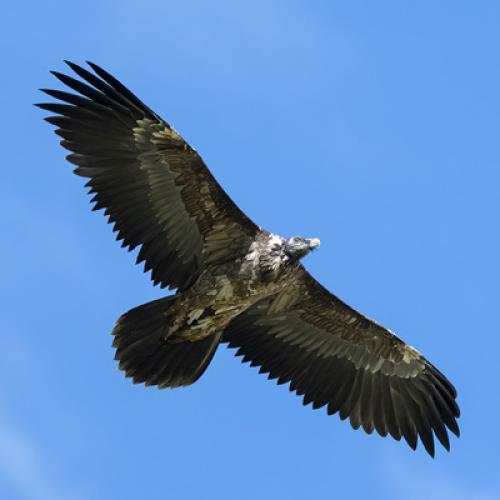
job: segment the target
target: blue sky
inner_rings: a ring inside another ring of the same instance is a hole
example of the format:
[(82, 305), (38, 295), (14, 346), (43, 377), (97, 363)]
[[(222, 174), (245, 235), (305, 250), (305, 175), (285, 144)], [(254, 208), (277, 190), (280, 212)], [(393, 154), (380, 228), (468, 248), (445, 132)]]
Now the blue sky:
[[(89, 1), (84, 4), (49, 1), (11, 3), (2, 9), (0, 44), (2, 60), (2, 180), (0, 184), (1, 244), (2, 361), (0, 365), (0, 498), (18, 500), (175, 498), (254, 499), (355, 498), (500, 499), (498, 468), (500, 393), (498, 386), (500, 211), (500, 97), (500, 5), (495, 1), (345, 2), (252, 1), (170, 2)], [(420, 447), (415, 453), (404, 444), (351, 430), (348, 423), (302, 406), (299, 398), (270, 382), (221, 348), (203, 378), (190, 388), (164, 392), (133, 385), (115, 368), (110, 333), (115, 320), (127, 309), (163, 295), (114, 239), (102, 215), (92, 213), (80, 179), (74, 176), (54, 135), (32, 103), (43, 100), (36, 88), (58, 86), (48, 69), (64, 70), (62, 59), (94, 61), (111, 71), (173, 125), (197, 148), (231, 197), (259, 224), (283, 235), (301, 234), (320, 237), (323, 247), (305, 262), (316, 277), (344, 300), (389, 327), (421, 351), (453, 381), (459, 392), (462, 438), (452, 440), (451, 454), (440, 448), (432, 461)]]

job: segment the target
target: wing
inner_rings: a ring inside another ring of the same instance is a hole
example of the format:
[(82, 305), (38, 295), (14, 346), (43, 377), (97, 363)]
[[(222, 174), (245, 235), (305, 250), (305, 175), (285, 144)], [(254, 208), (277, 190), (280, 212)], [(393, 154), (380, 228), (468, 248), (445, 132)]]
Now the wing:
[(372, 433), (374, 429), (382, 436), (390, 435), (397, 440), (404, 438), (412, 448), (416, 448), (418, 435), (430, 455), (434, 456), (434, 433), (445, 448), (449, 451), (449, 440), (446, 427), (458, 436), (459, 430), (456, 419), (459, 415), (459, 409), (455, 401), (456, 391), (447, 378), (414, 349), (388, 330), (358, 313), (330, 293), (317, 282), (301, 266), (294, 284), (276, 295), (262, 300), (234, 319), (225, 330), (223, 340), (238, 349), (236, 354), (242, 356), (244, 362), (250, 361), (252, 366), (259, 365), (261, 373), (268, 373), (270, 379), (278, 379), (279, 384), (290, 382), (290, 390), (304, 396), (304, 404), (312, 403), (314, 409), (327, 405), (328, 414), (339, 413), (341, 419), (349, 418), (353, 428), (357, 429), (362, 426), (367, 433)]
[(86, 185), (94, 195), (95, 210), (104, 209), (117, 234), (117, 239), (130, 249), (140, 246), (137, 262), (145, 261), (145, 271), (151, 270), (154, 283), (171, 288), (185, 288), (195, 281), (203, 266), (220, 263), (244, 254), (259, 227), (244, 215), (218, 184), (196, 151), (187, 144), (179, 134), (111, 75), (96, 65), (88, 62), (95, 74), (72, 63), (66, 62), (83, 81), (56, 72), (52, 73), (75, 93), (70, 93), (56, 90), (41, 89), (46, 93), (64, 102), (37, 104), (43, 109), (57, 114), (45, 119), (59, 128), (55, 132), (62, 137), (61, 145), (73, 153), (66, 158), (76, 166), (75, 173), (90, 179)]

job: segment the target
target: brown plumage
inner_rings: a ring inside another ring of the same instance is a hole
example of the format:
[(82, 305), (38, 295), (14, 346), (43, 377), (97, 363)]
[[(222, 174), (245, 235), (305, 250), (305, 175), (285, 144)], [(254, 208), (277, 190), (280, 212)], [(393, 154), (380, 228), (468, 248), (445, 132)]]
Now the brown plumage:
[(138, 262), (143, 261), (155, 284), (177, 290), (176, 294), (137, 307), (120, 317), (113, 332), (119, 367), (135, 381), (166, 388), (191, 384), (203, 374), (220, 342), (227, 342), (240, 356), (280, 383), (285, 383), (315, 409), (325, 405), (329, 414), (339, 413), (341, 419), (349, 419), (353, 427), (406, 440), (414, 450), (419, 438), (430, 455), (434, 455), (434, 436), (449, 450), (448, 429), (458, 436), (456, 392), (450, 381), (419, 353), (387, 329), (351, 309), (312, 278), (300, 263), (300, 259), (319, 245), (319, 240), (296, 237), (286, 240), (257, 226), (235, 205), (213, 177), (197, 152), (170, 126), (106, 71), (89, 62), (94, 74), (72, 63), (67, 63), (82, 80), (53, 72), (56, 77), (76, 93), (46, 89), (42, 91), (64, 103), (46, 103), (37, 105), (56, 114), (45, 119), (56, 127), (63, 146), (71, 151), (68, 160), (76, 166), (75, 173), (87, 179), (95, 210), (104, 209), (124, 245), (131, 250), (139, 246)]

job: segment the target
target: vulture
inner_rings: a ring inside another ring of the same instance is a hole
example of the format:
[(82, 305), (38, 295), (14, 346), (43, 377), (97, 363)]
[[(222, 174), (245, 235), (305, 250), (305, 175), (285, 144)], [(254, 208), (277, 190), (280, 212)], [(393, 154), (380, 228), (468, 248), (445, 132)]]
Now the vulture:
[(96, 210), (103, 209), (124, 248), (138, 249), (137, 262), (143, 262), (154, 283), (176, 292), (132, 309), (118, 319), (112, 333), (119, 368), (136, 383), (172, 388), (191, 385), (204, 373), (220, 343), (236, 349), (236, 355), (296, 393), (315, 409), (325, 406), (328, 414), (349, 420), (352, 427), (405, 441), (414, 450), (419, 439), (431, 457), (435, 453), (434, 436), (449, 451), (449, 430), (459, 437), (457, 392), (450, 382), (432, 363), (388, 329), (354, 310), (318, 283), (301, 264), (301, 259), (319, 246), (319, 239), (297, 236), (285, 238), (267, 231), (248, 218), (219, 185), (196, 150), (181, 137), (178, 132), (107, 71), (88, 61), (89, 69), (66, 61), (74, 76), (51, 72), (68, 89), (64, 90), (40, 89), (58, 101), (36, 105), (52, 114), (44, 119), (55, 126), (63, 147), (70, 151), (67, 160), (77, 167), (73, 172), (85, 178)]

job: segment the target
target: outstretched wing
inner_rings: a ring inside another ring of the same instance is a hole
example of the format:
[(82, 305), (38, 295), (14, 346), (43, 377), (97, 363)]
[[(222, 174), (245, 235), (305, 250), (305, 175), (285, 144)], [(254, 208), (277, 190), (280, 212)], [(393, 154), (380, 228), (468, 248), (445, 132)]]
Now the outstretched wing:
[(73, 152), (66, 158), (77, 167), (74, 173), (90, 179), (86, 185), (94, 195), (95, 210), (104, 209), (124, 245), (130, 249), (140, 246), (137, 262), (145, 261), (145, 271), (151, 270), (154, 283), (171, 288), (186, 288), (197, 278), (203, 266), (226, 261), (244, 254), (259, 228), (240, 211), (216, 181), (197, 152), (187, 144), (179, 134), (111, 75), (96, 65), (88, 62), (94, 74), (75, 64), (66, 62), (83, 81), (55, 72), (57, 78), (76, 93), (70, 93), (57, 90), (41, 89), (46, 93), (65, 103), (37, 104), (43, 109), (57, 114), (45, 119), (59, 128), (55, 132), (63, 138), (61, 145)]
[(236, 354), (241, 356), (253, 366), (258, 365), (261, 373), (268, 373), (270, 379), (278, 379), (279, 384), (290, 382), (290, 390), (304, 396), (304, 404), (313, 403), (313, 409), (327, 405), (328, 414), (339, 413), (341, 419), (349, 418), (353, 429), (362, 426), (367, 433), (372, 433), (375, 428), (382, 437), (389, 434), (397, 440), (404, 438), (412, 448), (416, 448), (418, 435), (430, 455), (434, 455), (434, 433), (445, 448), (449, 451), (449, 440), (446, 427), (458, 436), (459, 430), (456, 419), (459, 415), (459, 409), (455, 401), (456, 391), (447, 378), (419, 353), (388, 330), (363, 316), (342, 302), (318, 283), (301, 266), (294, 285), (271, 297), (262, 300), (234, 319), (225, 330), (223, 340), (238, 349)]

